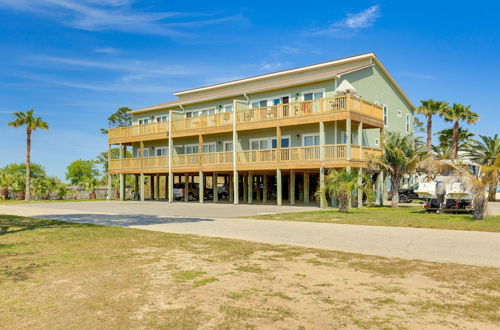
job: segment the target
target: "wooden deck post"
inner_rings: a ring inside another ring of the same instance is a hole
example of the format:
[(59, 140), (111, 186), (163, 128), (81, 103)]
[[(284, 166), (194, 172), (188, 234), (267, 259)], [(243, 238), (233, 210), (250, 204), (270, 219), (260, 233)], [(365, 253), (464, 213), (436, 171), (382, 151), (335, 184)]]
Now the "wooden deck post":
[(289, 201), (291, 205), (295, 205), (295, 180), (296, 176), (294, 171), (292, 170), (291, 169), (290, 175), (289, 194)]
[(282, 206), (282, 176), (281, 169), (277, 169), (276, 171), (277, 183), (277, 198), (276, 196), (277, 202), (277, 206)]
[(254, 175), (249, 172), (247, 179), (248, 189), (247, 187), (248, 199), (248, 204), (252, 204), (253, 200), (253, 189)]
[[(320, 170), (320, 190), (322, 190), (323, 191), (325, 187), (325, 171), (324, 167), (321, 167)], [(324, 198), (320, 198), (320, 207), (322, 208), (326, 208), (327, 206), (327, 204)]]
[[(358, 207), (358, 208), (362, 208), (363, 206), (362, 202), (363, 200), (363, 193), (361, 189), (358, 189), (357, 193)], [(361, 176), (363, 171), (361, 167), (358, 170), (359, 177), (358, 178), (358, 186), (361, 186), (362, 182), (362, 180)]]
[(363, 135), (362, 137), (363, 131), (363, 123), (361, 122), (359, 122), (358, 127), (358, 141), (360, 157), (360, 158), (358, 159), (363, 160)]
[(204, 175), (203, 171), (199, 171), (199, 193), (198, 200), (199, 198), (199, 203), (202, 204), (204, 203), (204, 192), (205, 184)]
[(384, 198), (384, 187), (383, 189), (384, 181), (384, 175), (383, 171), (380, 171), (380, 172), (377, 179), (378, 194), (379, 200), (379, 205), (382, 206), (383, 206)]
[(155, 200), (159, 200), (160, 198), (159, 194), (160, 192), (160, 179), (159, 174), (156, 174), (155, 177)]
[(351, 138), (352, 134), (351, 127), (351, 119), (349, 118), (350, 119), (346, 119), (346, 160), (350, 161), (351, 159)]
[(120, 199), (121, 201), (125, 200), (125, 176), (124, 174), (120, 174), (119, 176), (120, 184)]
[(244, 202), (247, 198), (248, 183), (247, 182), (247, 176), (248, 175), (244, 174), (242, 176), (243, 193), (243, 200)]
[(256, 176), (256, 201), (260, 201), (261, 199), (261, 180), (262, 180), (260, 175), (258, 176)]
[(304, 172), (304, 179), (303, 186), (304, 186), (303, 190), (304, 196), (303, 194), (304, 205), (308, 205), (310, 200), (310, 195), (309, 197), (310, 189), (310, 176), (308, 172)]
[(173, 195), (174, 177), (172, 169), (172, 160), (173, 148), (172, 127), (172, 120), (173, 114), (169, 112), (169, 121), (168, 126), (169, 124), (168, 133), (168, 172), (169, 170), (168, 177), (168, 202), (171, 203), (174, 201)]
[(140, 176), (140, 201), (144, 202), (145, 188), (144, 182), (145, 180), (144, 173), (141, 173)]
[(213, 202), (216, 203), (218, 202), (218, 177), (216, 172), (213, 172), (212, 177), (212, 186)]
[(139, 176), (141, 175), (135, 174), (134, 177), (134, 189), (135, 193), (134, 200), (140, 200), (140, 195), (139, 180)]
[(190, 174), (186, 173), (184, 175), (184, 201), (187, 202), (188, 202), (189, 190), (189, 175)]
[(111, 146), (112, 145), (108, 144), (108, 165), (107, 184), (107, 200), (111, 200), (112, 198), (112, 176), (109, 172), (109, 168), (111, 161)]
[(156, 188), (155, 184), (154, 175), (150, 175), (150, 200), (155, 200), (155, 196)]
[(266, 174), (264, 174), (263, 179), (263, 189), (262, 200), (263, 204), (267, 203), (268, 193), (268, 175)]
[(324, 159), (324, 155), (325, 137), (325, 130), (324, 123), (325, 122), (321, 121), (319, 123), (319, 137), (320, 155), (320, 160), (323, 161)]
[(235, 197), (234, 199), (235, 193), (234, 189), (235, 191), (236, 184), (234, 184), (235, 179), (234, 178), (234, 173), (232, 176), (230, 173), (229, 178), (229, 199), (230, 203), (238, 204), (236, 201)]

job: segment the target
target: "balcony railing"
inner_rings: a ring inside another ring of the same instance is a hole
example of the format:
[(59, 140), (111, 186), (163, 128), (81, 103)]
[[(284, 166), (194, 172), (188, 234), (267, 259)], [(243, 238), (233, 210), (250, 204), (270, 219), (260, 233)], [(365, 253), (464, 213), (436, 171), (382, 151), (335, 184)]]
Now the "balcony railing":
[(126, 126), (128, 127), (121, 127), (110, 129), (108, 139), (111, 141), (119, 139), (131, 138), (136, 137), (146, 137), (161, 134), (165, 134), (165, 138), (168, 131), (168, 122), (154, 122), (149, 124)]
[[(204, 129), (228, 126), (233, 125), (233, 116), (236, 116), (236, 125), (277, 120), (282, 119), (303, 117), (325, 113), (330, 113), (348, 111), (358, 112), (362, 115), (383, 121), (383, 112), (382, 107), (357, 97), (349, 95), (324, 98), (314, 100), (269, 106), (252, 109), (241, 109), (234, 112), (220, 113), (205, 116), (177, 119), (172, 120), (172, 132), (186, 132), (190, 130), (196, 131), (200, 129)], [(166, 138), (168, 131), (168, 122), (156, 122), (148, 124), (109, 129), (109, 142), (114, 142), (126, 139), (137, 138), (137, 140), (151, 138)]]
[[(261, 164), (265, 163), (269, 164), (283, 162), (321, 161), (321, 147), (317, 146), (307, 146), (305, 147), (297, 147), (277, 149), (250, 150), (238, 151), (236, 153), (237, 164), (243, 165), (257, 163)], [(172, 167), (178, 167), (206, 166), (219, 165), (232, 165), (233, 161), (233, 152), (215, 152), (207, 153), (176, 155), (172, 156)], [(128, 158), (120, 159), (111, 159), (110, 164), (110, 170), (163, 169), (168, 169), (168, 159), (166, 155), (159, 157)], [(328, 161), (347, 160), (347, 147), (344, 143), (334, 145), (325, 145), (323, 150), (324, 156), (323, 160)], [(356, 161), (367, 161), (370, 157), (381, 155), (382, 153), (381, 149), (362, 147), (358, 145), (351, 145), (351, 160)]]

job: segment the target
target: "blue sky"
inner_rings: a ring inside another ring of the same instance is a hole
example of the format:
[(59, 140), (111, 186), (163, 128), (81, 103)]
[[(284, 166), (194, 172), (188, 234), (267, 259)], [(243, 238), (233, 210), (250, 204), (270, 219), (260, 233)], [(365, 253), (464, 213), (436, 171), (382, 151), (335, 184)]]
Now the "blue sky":
[[(25, 160), (25, 138), (23, 130), (6, 127), (12, 112), (35, 108), (38, 115), (50, 123), (50, 130), (33, 133), (32, 160), (45, 166), (48, 173), (63, 178), (66, 166), (77, 158), (90, 159), (107, 148), (106, 138), (98, 129), (105, 126), (107, 116), (121, 106), (138, 108), (172, 100), (174, 91), (374, 51), (416, 105), (421, 99), (434, 98), (470, 105), (482, 118), (471, 130), (480, 134), (492, 135), (499, 132), (500, 90), (500, 25), (498, 17), (500, 6), (493, 1), (381, 1), (330, 1), (326, 2), (246, 1), (76, 0), (0, 0), (0, 166)], [(446, 128), (450, 125), (436, 119), (435, 130)]]

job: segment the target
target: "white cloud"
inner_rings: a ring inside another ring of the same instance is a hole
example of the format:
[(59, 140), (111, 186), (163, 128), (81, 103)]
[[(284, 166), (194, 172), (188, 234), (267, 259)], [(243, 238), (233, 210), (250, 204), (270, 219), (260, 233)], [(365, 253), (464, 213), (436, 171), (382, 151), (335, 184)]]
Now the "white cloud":
[(271, 62), (267, 63), (262, 63), (258, 69), (259, 71), (264, 72), (276, 71), (282, 69), (287, 66), (287, 63), (283, 62)]
[(336, 37), (349, 37), (355, 35), (359, 30), (368, 28), (373, 26), (375, 22), (381, 16), (380, 5), (374, 5), (360, 12), (356, 13), (348, 13), (345, 18), (339, 21), (329, 25), (328, 27), (307, 32), (306, 34), (325, 35)]
[(100, 48), (96, 48), (94, 51), (97, 53), (110, 54), (116, 54), (121, 53), (121, 50), (116, 48), (110, 47), (104, 47)]
[[(29, 64), (46, 68), (52, 65), (58, 69), (68, 68), (75, 69), (73, 68), (96, 69), (110, 71), (114, 71), (122, 73), (121, 79), (124, 81), (142, 80), (147, 78), (171, 76), (182, 76), (194, 74), (193, 68), (187, 68), (180, 65), (174, 65), (170, 66), (136, 60), (123, 60), (115, 59), (112, 61), (103, 61), (74, 58), (58, 57), (41, 55), (37, 56), (29, 57)], [(196, 72), (200, 72), (199, 67)]]
[[(54, 19), (73, 28), (90, 31), (115, 31), (139, 34), (163, 35), (173, 37), (187, 34), (182, 28), (193, 28), (241, 19), (241, 16), (219, 17), (213, 17), (206, 19), (207, 14), (175, 12), (150, 12), (132, 8), (135, 0), (45, 0), (41, 1), (23, 0), (0, 0), (0, 7), (8, 8), (19, 11), (30, 12)], [(172, 19), (176, 19), (175, 23)]]

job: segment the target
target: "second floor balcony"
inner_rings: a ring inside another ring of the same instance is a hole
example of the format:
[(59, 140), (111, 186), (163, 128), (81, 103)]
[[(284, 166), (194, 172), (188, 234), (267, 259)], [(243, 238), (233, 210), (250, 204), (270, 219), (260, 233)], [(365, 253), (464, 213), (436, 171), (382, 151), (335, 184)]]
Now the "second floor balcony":
[(169, 134), (176, 137), (232, 131), (234, 124), (237, 130), (265, 128), (280, 125), (295, 125), (316, 122), (323, 120), (341, 120), (347, 118), (347, 115), (356, 117), (358, 121), (362, 120), (367, 123), (366, 128), (373, 127), (383, 127), (383, 111), (382, 107), (358, 97), (349, 94), (341, 96), (329, 97), (306, 101), (275, 105), (257, 108), (245, 108), (249, 105), (238, 104), (236, 111), (216, 113), (210, 115), (187, 118), (173, 119), (171, 125), (172, 132), (169, 132), (169, 122), (163, 122), (109, 129), (109, 144), (124, 143), (146, 140), (167, 139)]

